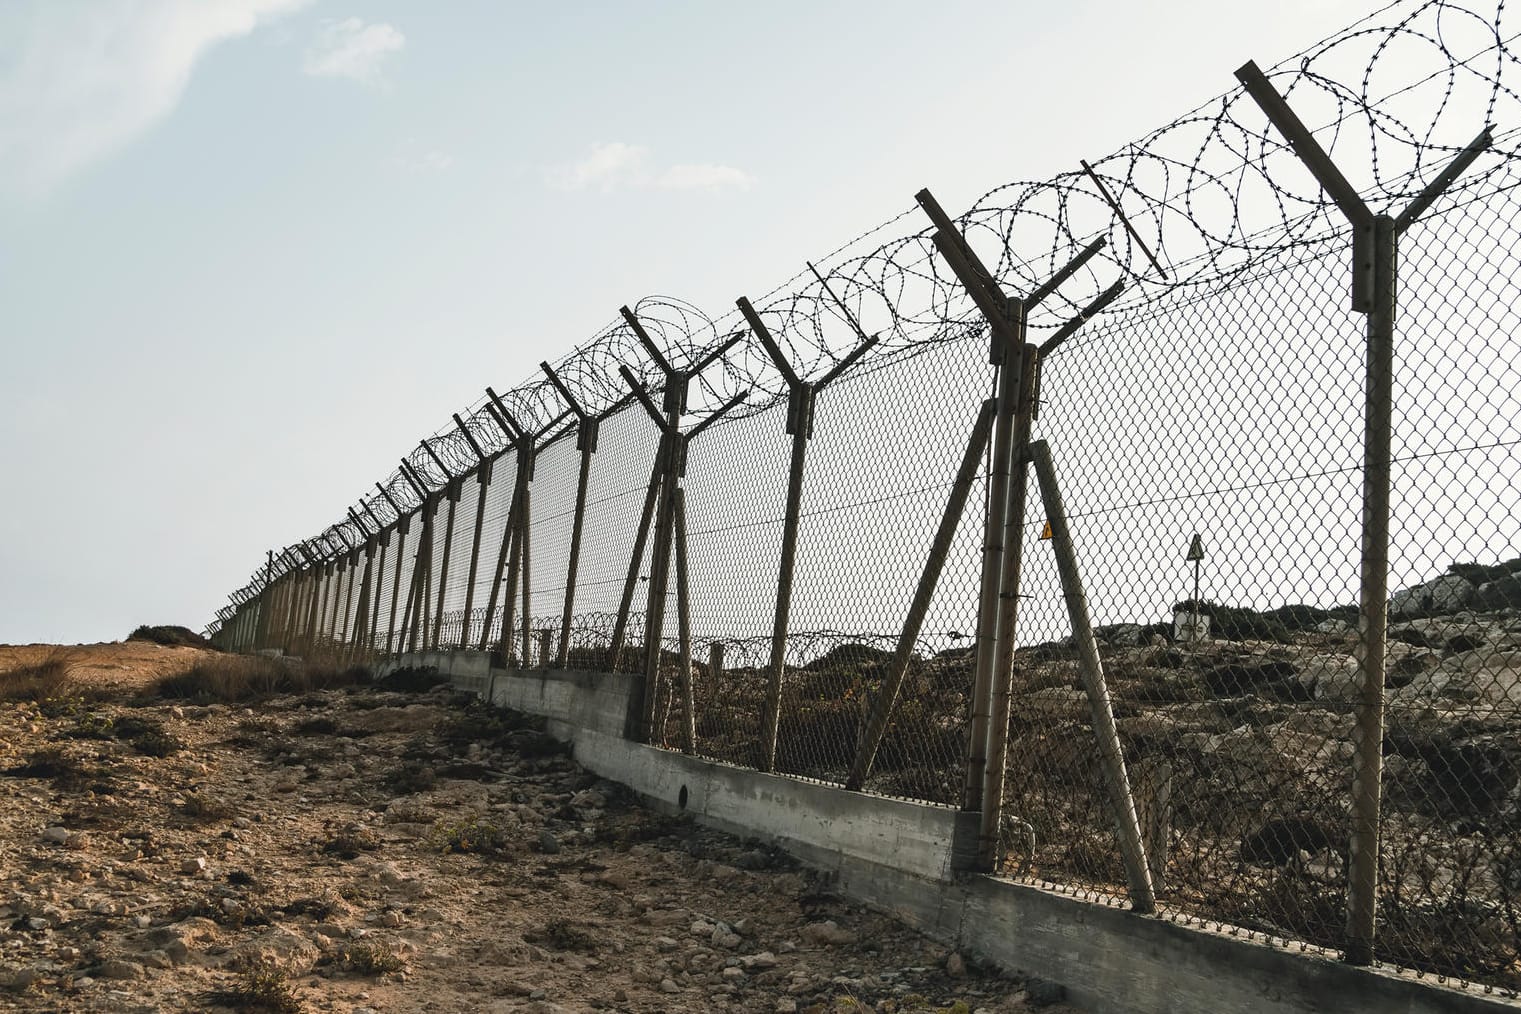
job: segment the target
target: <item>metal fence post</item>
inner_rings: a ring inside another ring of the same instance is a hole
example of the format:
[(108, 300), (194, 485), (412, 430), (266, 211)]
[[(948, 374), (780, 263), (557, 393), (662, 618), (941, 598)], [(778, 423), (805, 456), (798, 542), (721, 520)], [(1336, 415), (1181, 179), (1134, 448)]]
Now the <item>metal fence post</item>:
[(462, 613), (461, 629), (458, 647), (464, 649), (469, 648), (475, 590), (478, 573), (480, 545), (483, 532), (484, 514), (492, 471), (493, 460), (488, 456), (462, 418), (456, 413), (452, 418), (477, 457), (476, 476), (478, 487), (478, 495)]
[(283, 599), (284, 581), (282, 575), (272, 579), (269, 590), (269, 602), (270, 616), (267, 624), (266, 647), (274, 648), (281, 643), (281, 617), (283, 610)]
[(281, 648), (282, 652), (288, 652), (289, 613), (291, 608), (291, 602), (292, 572), (288, 569), (288, 563), (285, 559), (285, 552), (281, 553), (281, 561), (287, 568), (279, 577), (277, 595), (278, 606), (273, 641)]
[(568, 667), (571, 635), (579, 560), (584, 527), (585, 510), (591, 458), (597, 449), (600, 421), (622, 404), (622, 400), (595, 416), (589, 415), (572, 392), (547, 361), (541, 362), (540, 367), (577, 419), (576, 446), (580, 456), (576, 495), (569, 549), (559, 644), (555, 665), (563, 669)]
[(327, 632), (329, 650), (335, 647), (338, 639), (338, 619), (340, 612), (343, 587), (347, 565), (346, 554), (335, 559), (330, 579), (331, 587), (329, 595), (329, 614), (325, 619), (324, 625)]
[(343, 604), (344, 614), (342, 620), (342, 641), (346, 652), (351, 646), (352, 623), (354, 615), (355, 580), (358, 561), (357, 550), (351, 550), (346, 558), (347, 581)]
[[(522, 529), (523, 491), (526, 484), (521, 479), (514, 505), (509, 518), (509, 528), (504, 545), (508, 553), (503, 594), (503, 616), (499, 642), (504, 666), (511, 668), (516, 634), (516, 613), (522, 549)], [(527, 658), (519, 658), (520, 665), (526, 666)]]
[(477, 509), (473, 529), (464, 603), (462, 625), (459, 647), (464, 649), (469, 647), (475, 591), (479, 568), (480, 547), (483, 534), (484, 515), (490, 483), (491, 471), (488, 462), (483, 462), (477, 477), (478, 487)]
[(617, 671), (623, 647), (635, 589), (659, 496), (664, 472), (660, 452), (657, 450), (639, 520), (635, 532), (635, 539), (609, 647), (608, 671)]
[(389, 534), (382, 526), (376, 537), (379, 546), (372, 589), (371, 604), (371, 613), (368, 624), (369, 642), (369, 651), (372, 655), (385, 653), (379, 644), (380, 617), (381, 613), (380, 607), (385, 585), (385, 566), (389, 539)]
[(1448, 164), (1397, 217), (1373, 213), (1308, 129), (1253, 61), (1236, 70), (1236, 78), (1347, 218), (1352, 228), (1352, 310), (1367, 314), (1359, 632), (1355, 654), (1359, 671), (1356, 721), (1353, 730), (1353, 775), (1348, 873), (1347, 962), (1359, 965), (1372, 964), (1376, 929), (1387, 630), (1392, 423), (1393, 333), (1397, 304), (1397, 238), (1492, 144), (1488, 126)]
[(438, 582), (438, 592), (435, 606), (430, 647), (437, 649), (441, 636), (449, 566), (452, 552), (457, 504), (461, 494), (460, 482), (456, 479), (450, 481), (446, 489), (448, 505), (443, 551)]
[(654, 538), (647, 592), (644, 647), (645, 653), (642, 735), (641, 742), (654, 743), (660, 739), (655, 728), (661, 684), (662, 641), (674, 528), (674, 509), (677, 493), (675, 470), (670, 463), (676, 438), (668, 432), (662, 439), (662, 460), (666, 462), (662, 483), (659, 508), (656, 516)]
[(356, 609), (355, 630), (350, 649), (350, 660), (362, 657), (368, 652), (362, 647), (371, 639), (368, 622), (369, 618), (374, 564), (375, 547), (374, 538), (366, 538), (364, 561), (359, 597)]
[(522, 603), (522, 666), (529, 667), (532, 661), (531, 562), (531, 485), (524, 487), (520, 515), (520, 572)]
[(592, 456), (595, 451), (595, 433), (588, 435), (585, 431), (583, 422), (583, 429), (578, 435), (579, 467), (571, 537), (568, 554), (566, 582), (556, 666), (562, 669), (568, 668), (571, 636), (579, 561), (584, 529), (586, 501), (590, 467)]
[(267, 562), (264, 571), (264, 582), (257, 599), (258, 619), (254, 637), (256, 647), (262, 648), (267, 646), (271, 612), (270, 604), (271, 588), (273, 581), (273, 550), (267, 552)]
[(1385, 214), (1374, 218), (1372, 303), (1367, 318), (1367, 354), (1359, 636), (1355, 651), (1361, 673), (1355, 724), (1352, 731), (1353, 763), (1348, 908), (1348, 960), (1355, 964), (1371, 964), (1376, 930), (1386, 659), (1392, 424), (1393, 331), (1396, 297), (1396, 243), (1393, 218)]
[(304, 633), (305, 637), (303, 655), (309, 657), (315, 645), (319, 610), (320, 595), (322, 586), (322, 564), (319, 558), (310, 562), (308, 569), (308, 585), (306, 607), (307, 614)]
[(1011, 352), (1009, 366), (1017, 373), (1016, 388), (1012, 394), (1014, 427), (1010, 444), (1010, 474), (1002, 526), (1002, 553), (995, 646), (988, 700), (988, 719), (979, 806), (981, 813), (978, 854), (979, 867), (988, 872), (996, 869), (1007, 766), (1013, 678), (1023, 556), (1023, 541), (1027, 494), (1027, 467), (1038, 353), (1034, 347), (1024, 343), (1025, 311), (1021, 304), (1016, 309), (1016, 325), (1021, 343), (1018, 354)]
[(835, 300), (860, 337), (860, 343), (816, 383), (807, 383), (795, 371), (746, 296), (735, 301), (754, 335), (758, 338), (788, 387), (787, 431), (792, 437), (772, 635), (766, 706), (762, 724), (758, 768), (768, 772), (775, 769), (786, 652), (807, 448), (813, 434), (814, 408), (817, 394), (843, 373), (878, 342), (875, 336), (867, 337), (845, 305), (839, 302), (825, 280), (819, 275), (820, 284)]
[(860, 790), (864, 785), (889, 722), (892, 709), (911, 660), (918, 636), (977, 473), (979, 463), (987, 445), (996, 410), (995, 400), (983, 402), (969, 439), (936, 533), (926, 556), (924, 567), (888, 669), (873, 705), (869, 721), (861, 736), (846, 785), (850, 790)]
[(792, 421), (791, 455), (786, 494), (776, 605), (774, 615), (766, 707), (760, 767), (761, 771), (773, 771), (775, 767), (780, 723), (781, 699), (789, 625), (807, 448), (811, 434), (813, 391), (808, 385), (799, 385), (789, 396), (797, 405), (789, 411)]
[(680, 651), (678, 679), (681, 695), (681, 746), (684, 753), (691, 754), (695, 752), (696, 738), (695, 708), (692, 666), (691, 606), (689, 593), (687, 532), (684, 489), (677, 488), (676, 492), (675, 511), (675, 547), (677, 580), (678, 632)]
[(1120, 847), (1126, 869), (1132, 909), (1149, 914), (1156, 908), (1148, 862), (1100, 657), (1088, 613), (1087, 602), (1048, 445), (1042, 440), (1029, 444), (1029, 454), (1037, 476), (1065, 598), (1080, 659), (1080, 671), (1088, 699), (1102, 767), (1108, 785)]
[[(669, 582), (670, 558), (675, 536), (678, 503), (684, 494), (679, 485), (685, 474), (688, 446), (693, 440), (747, 398), (749, 392), (742, 392), (711, 413), (685, 434), (678, 428), (684, 411), (686, 383), (717, 356), (713, 352), (687, 372), (673, 370), (658, 353), (626, 307), (624, 313), (668, 375), (663, 406), (656, 406), (641, 382), (625, 365), (619, 369), (628, 387), (661, 432), (656, 471), (662, 476), (647, 599), (645, 631), (645, 678), (635, 711), (642, 716), (640, 735), (643, 742), (653, 742), (663, 683), (660, 679), (661, 643)], [(722, 345), (720, 351), (732, 346), (737, 337)]]
[(515, 469), (513, 490), (509, 502), (508, 513), (498, 551), (498, 558), (492, 573), (486, 608), (482, 623), (478, 648), (485, 651), (492, 642), (492, 621), (505, 577), (508, 558), (515, 540), (514, 536), (518, 506), (518, 493), (521, 481), (520, 471), (522, 467), (521, 454), (516, 452)]
[(998, 378), (984, 526), (974, 662), (974, 678), (962, 809), (982, 811), (988, 762), (987, 750), (996, 654), (999, 642), (1000, 584), (1004, 570), (1006, 526), (1005, 519), (1013, 444), (1014, 404), (1021, 360), (1015, 337), (996, 333), (992, 341)]
[[(1023, 423), (1018, 421), (1021, 385), (1032, 384), (1037, 358), (1025, 346), (1025, 316), (1103, 248), (1103, 238), (1093, 241), (1023, 299), (1009, 298), (932, 194), (926, 188), (914, 196), (937, 229), (931, 239), (989, 325), (991, 333), (990, 362), (999, 364), (995, 428), (985, 521), (973, 688), (962, 809), (983, 812), (979, 860), (984, 869), (992, 870), (1002, 803), (1003, 771), (991, 772), (993, 754), (998, 754), (1000, 767), (1006, 751), (1008, 685), (1011, 675), (1021, 556), (1018, 550), (1024, 505), (1024, 486), (1011, 494), (1009, 476), (1015, 462), (1023, 462), (1023, 441), (1028, 441), (1030, 402), (1025, 400)], [(1047, 344), (1059, 342), (1118, 295), (1123, 286), (1117, 283), (1098, 297)], [(1011, 538), (1017, 546), (1011, 554), (1006, 544)], [(1020, 424), (1024, 435), (1016, 442), (1015, 432)]]
[[(512, 645), (516, 639), (515, 616), (517, 585), (521, 578), (524, 622), (521, 644), (520, 664), (525, 667), (531, 665), (532, 647), (530, 565), (530, 493), (534, 472), (537, 441), (569, 414), (565, 411), (537, 430), (522, 425), (515, 419), (493, 389), (487, 386), (490, 413), (515, 449), (518, 465), (513, 503), (508, 524), (509, 536), (504, 539), (504, 554), (508, 568), (508, 582), (500, 644), (505, 665), (510, 662)], [(511, 541), (511, 550), (507, 553), (507, 540)], [(493, 584), (493, 600), (497, 589)]]
[(414, 615), (414, 630), (412, 642), (417, 650), (427, 650), (431, 648), (430, 637), (431, 626), (430, 615), (435, 590), (433, 577), (434, 553), (437, 540), (437, 511), (436, 506), (425, 522), (422, 550), (427, 562), (421, 571), (418, 602)]
[(431, 582), (432, 549), (435, 538), (436, 500), (426, 496), (420, 509), (422, 523), (417, 554), (414, 559), (413, 576), (408, 601), (407, 613), (403, 627), (407, 652), (412, 652), (426, 648), (424, 616), (428, 607), (428, 589)]
[(396, 640), (398, 611), (400, 603), (401, 574), (407, 558), (405, 552), (410, 523), (410, 515), (399, 514), (396, 524), (397, 544), (391, 594), (389, 608), (389, 619), (386, 640), (386, 655), (400, 652), (400, 643)]

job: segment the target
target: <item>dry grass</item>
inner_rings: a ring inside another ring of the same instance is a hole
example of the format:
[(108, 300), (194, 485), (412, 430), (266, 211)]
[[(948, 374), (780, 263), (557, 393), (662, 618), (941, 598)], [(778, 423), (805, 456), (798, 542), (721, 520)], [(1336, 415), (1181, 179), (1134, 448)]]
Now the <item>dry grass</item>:
[(77, 661), (75, 653), (63, 648), (56, 648), (39, 662), (17, 666), (0, 673), (0, 700), (33, 703), (40, 705), (81, 697), (84, 689), (71, 675)]
[(205, 660), (184, 673), (164, 679), (156, 686), (157, 695), (164, 698), (189, 700), (197, 703), (250, 701), (263, 699), (278, 694), (306, 692), (365, 683), (370, 680), (369, 670), (356, 666), (342, 669), (254, 656), (223, 655)]

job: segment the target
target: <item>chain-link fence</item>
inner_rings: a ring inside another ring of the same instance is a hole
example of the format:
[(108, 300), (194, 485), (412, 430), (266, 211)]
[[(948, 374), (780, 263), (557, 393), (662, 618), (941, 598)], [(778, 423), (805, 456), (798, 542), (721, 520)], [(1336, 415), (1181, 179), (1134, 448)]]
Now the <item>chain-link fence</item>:
[(983, 812), (982, 868), (1163, 914), (1507, 991), (1521, 989), (1521, 344), (1521, 103), (1505, 82), (1516, 61), (1499, 13), (1438, 1), (1395, 4), (1265, 74), (1245, 67), (1237, 89), (1077, 173), (998, 188), (953, 222), (923, 193), (928, 229), (903, 212), (717, 320), (680, 301), (651, 297), (534, 381), (482, 400), (422, 444), (337, 526), (271, 557), (209, 629), (220, 645), (363, 661), (425, 647), (492, 651), (500, 665), (635, 673), (641, 740), (738, 764)]

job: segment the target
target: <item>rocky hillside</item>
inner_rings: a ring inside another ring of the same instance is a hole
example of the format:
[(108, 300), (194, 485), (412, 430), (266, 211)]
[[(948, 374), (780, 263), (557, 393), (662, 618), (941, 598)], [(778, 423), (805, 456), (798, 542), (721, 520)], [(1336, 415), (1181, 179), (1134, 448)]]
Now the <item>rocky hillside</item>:
[[(1101, 650), (1138, 803), (1146, 819), (1153, 866), (1168, 900), (1187, 911), (1280, 936), (1338, 948), (1342, 941), (1358, 643), (1353, 612), (1293, 606), (1264, 613), (1200, 604), (1213, 612), (1213, 640), (1187, 645), (1140, 627), (1110, 628)], [(1390, 603), (1380, 903), (1382, 955), (1409, 967), (1521, 987), (1521, 689), (1521, 560), (1496, 567), (1458, 567), (1431, 582), (1398, 592)], [(1094, 761), (1088, 709), (1070, 647), (1050, 645), (1025, 651), (1012, 726), (1011, 807), (1033, 832), (1011, 841), (1011, 867), (1041, 877), (1106, 887), (1123, 883), (1103, 784)]]

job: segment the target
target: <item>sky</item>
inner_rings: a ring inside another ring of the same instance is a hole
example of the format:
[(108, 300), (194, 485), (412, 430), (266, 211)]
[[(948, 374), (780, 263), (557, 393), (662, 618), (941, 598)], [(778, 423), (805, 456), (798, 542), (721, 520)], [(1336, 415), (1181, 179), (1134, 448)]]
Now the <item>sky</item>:
[(271, 549), (317, 533), (485, 386), (509, 387), (609, 323), (620, 306), (652, 292), (682, 297), (718, 314), (905, 207), (927, 185), (953, 214), (999, 183), (1070, 171), (1233, 86), (1232, 70), (1251, 58), (1267, 67), (1368, 12), (1364, 4), (1301, 1), (1224, 7), (1196, 0), (1048, 4), (860, 2), (568, 4), (344, 2), (329, 0), (5, 0), (0, 5), (0, 469), (0, 643), (120, 640), (141, 622), (203, 626)]

